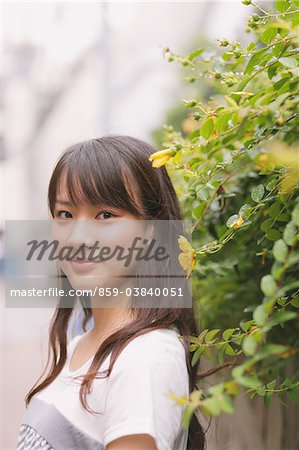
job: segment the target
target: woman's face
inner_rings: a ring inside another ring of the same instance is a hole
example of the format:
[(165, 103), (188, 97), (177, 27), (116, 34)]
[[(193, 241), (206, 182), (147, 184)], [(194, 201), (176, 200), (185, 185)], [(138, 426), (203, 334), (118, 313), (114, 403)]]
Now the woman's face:
[[(126, 259), (120, 259), (117, 246), (123, 248), (123, 256), (128, 255), (128, 248), (133, 246), (133, 240), (140, 236), (135, 247), (146, 248), (142, 240), (147, 238), (144, 229), (144, 222), (138, 217), (122, 209), (101, 204), (94, 206), (85, 203), (73, 204), (62, 184), (56, 198), (52, 231), (52, 238), (60, 242), (58, 247), (60, 255), (58, 263), (74, 289), (94, 289), (98, 287), (119, 287), (123, 284), (128, 283), (128, 275), (133, 274), (137, 266), (136, 256), (138, 251), (133, 252), (131, 262), (127, 262), (127, 268), (125, 265)], [(62, 259), (67, 255), (73, 260)], [(81, 261), (93, 258), (97, 261)]]

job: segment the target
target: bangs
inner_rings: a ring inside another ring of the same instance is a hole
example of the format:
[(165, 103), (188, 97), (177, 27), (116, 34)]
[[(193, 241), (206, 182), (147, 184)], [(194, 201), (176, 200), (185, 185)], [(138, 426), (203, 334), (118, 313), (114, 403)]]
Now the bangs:
[(54, 207), (59, 192), (64, 192), (75, 205), (84, 203), (94, 206), (100, 204), (124, 209), (135, 215), (143, 216), (144, 213), (139, 194), (138, 184), (133, 182), (134, 176), (125, 162), (119, 155), (104, 151), (92, 141), (75, 145), (66, 151), (55, 168), (49, 186), (49, 206), (53, 216)]

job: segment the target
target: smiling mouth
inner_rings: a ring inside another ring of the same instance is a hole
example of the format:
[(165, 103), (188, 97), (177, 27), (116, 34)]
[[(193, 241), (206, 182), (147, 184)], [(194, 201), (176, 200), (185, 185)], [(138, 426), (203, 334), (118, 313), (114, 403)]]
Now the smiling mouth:
[(84, 273), (92, 271), (97, 265), (98, 264), (102, 262), (103, 261), (99, 261), (81, 260), (76, 259), (69, 262), (72, 269), (75, 273)]
[(99, 260), (87, 260), (75, 259), (70, 261), (72, 262), (70, 263), (83, 264), (91, 264), (103, 262)]

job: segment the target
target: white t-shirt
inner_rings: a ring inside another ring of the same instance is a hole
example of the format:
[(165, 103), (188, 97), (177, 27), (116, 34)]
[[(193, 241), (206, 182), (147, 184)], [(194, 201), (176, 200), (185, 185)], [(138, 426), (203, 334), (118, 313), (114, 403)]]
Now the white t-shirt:
[[(172, 327), (151, 331), (135, 338), (129, 343), (117, 358), (112, 369), (110, 376), (105, 378), (95, 378), (92, 383), (91, 392), (87, 397), (87, 405), (101, 414), (93, 415), (85, 410), (81, 404), (79, 397), (80, 380), (72, 380), (72, 377), (86, 373), (91, 362), (92, 358), (76, 371), (69, 372), (69, 364), (74, 350), (82, 335), (74, 337), (68, 344), (68, 355), (66, 363), (61, 373), (52, 383), (32, 398), (23, 418), (18, 438), (17, 450), (41, 449), (46, 450), (105, 450), (108, 443), (122, 436), (133, 434), (149, 434), (155, 439), (158, 450), (186, 450), (187, 445), (188, 431), (181, 427), (183, 408), (166, 395), (171, 391), (178, 397), (189, 395), (189, 381), (184, 348), (176, 328)], [(110, 353), (101, 366), (99, 371), (104, 371), (109, 367)]]

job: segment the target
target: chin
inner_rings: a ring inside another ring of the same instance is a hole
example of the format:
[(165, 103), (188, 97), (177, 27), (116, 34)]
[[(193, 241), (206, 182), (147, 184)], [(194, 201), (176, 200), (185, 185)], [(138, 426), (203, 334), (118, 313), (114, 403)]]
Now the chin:
[(73, 289), (79, 290), (84, 289), (93, 289), (97, 286), (101, 286), (101, 279), (99, 278), (89, 276), (70, 276), (72, 277), (68, 277), (68, 279)]

